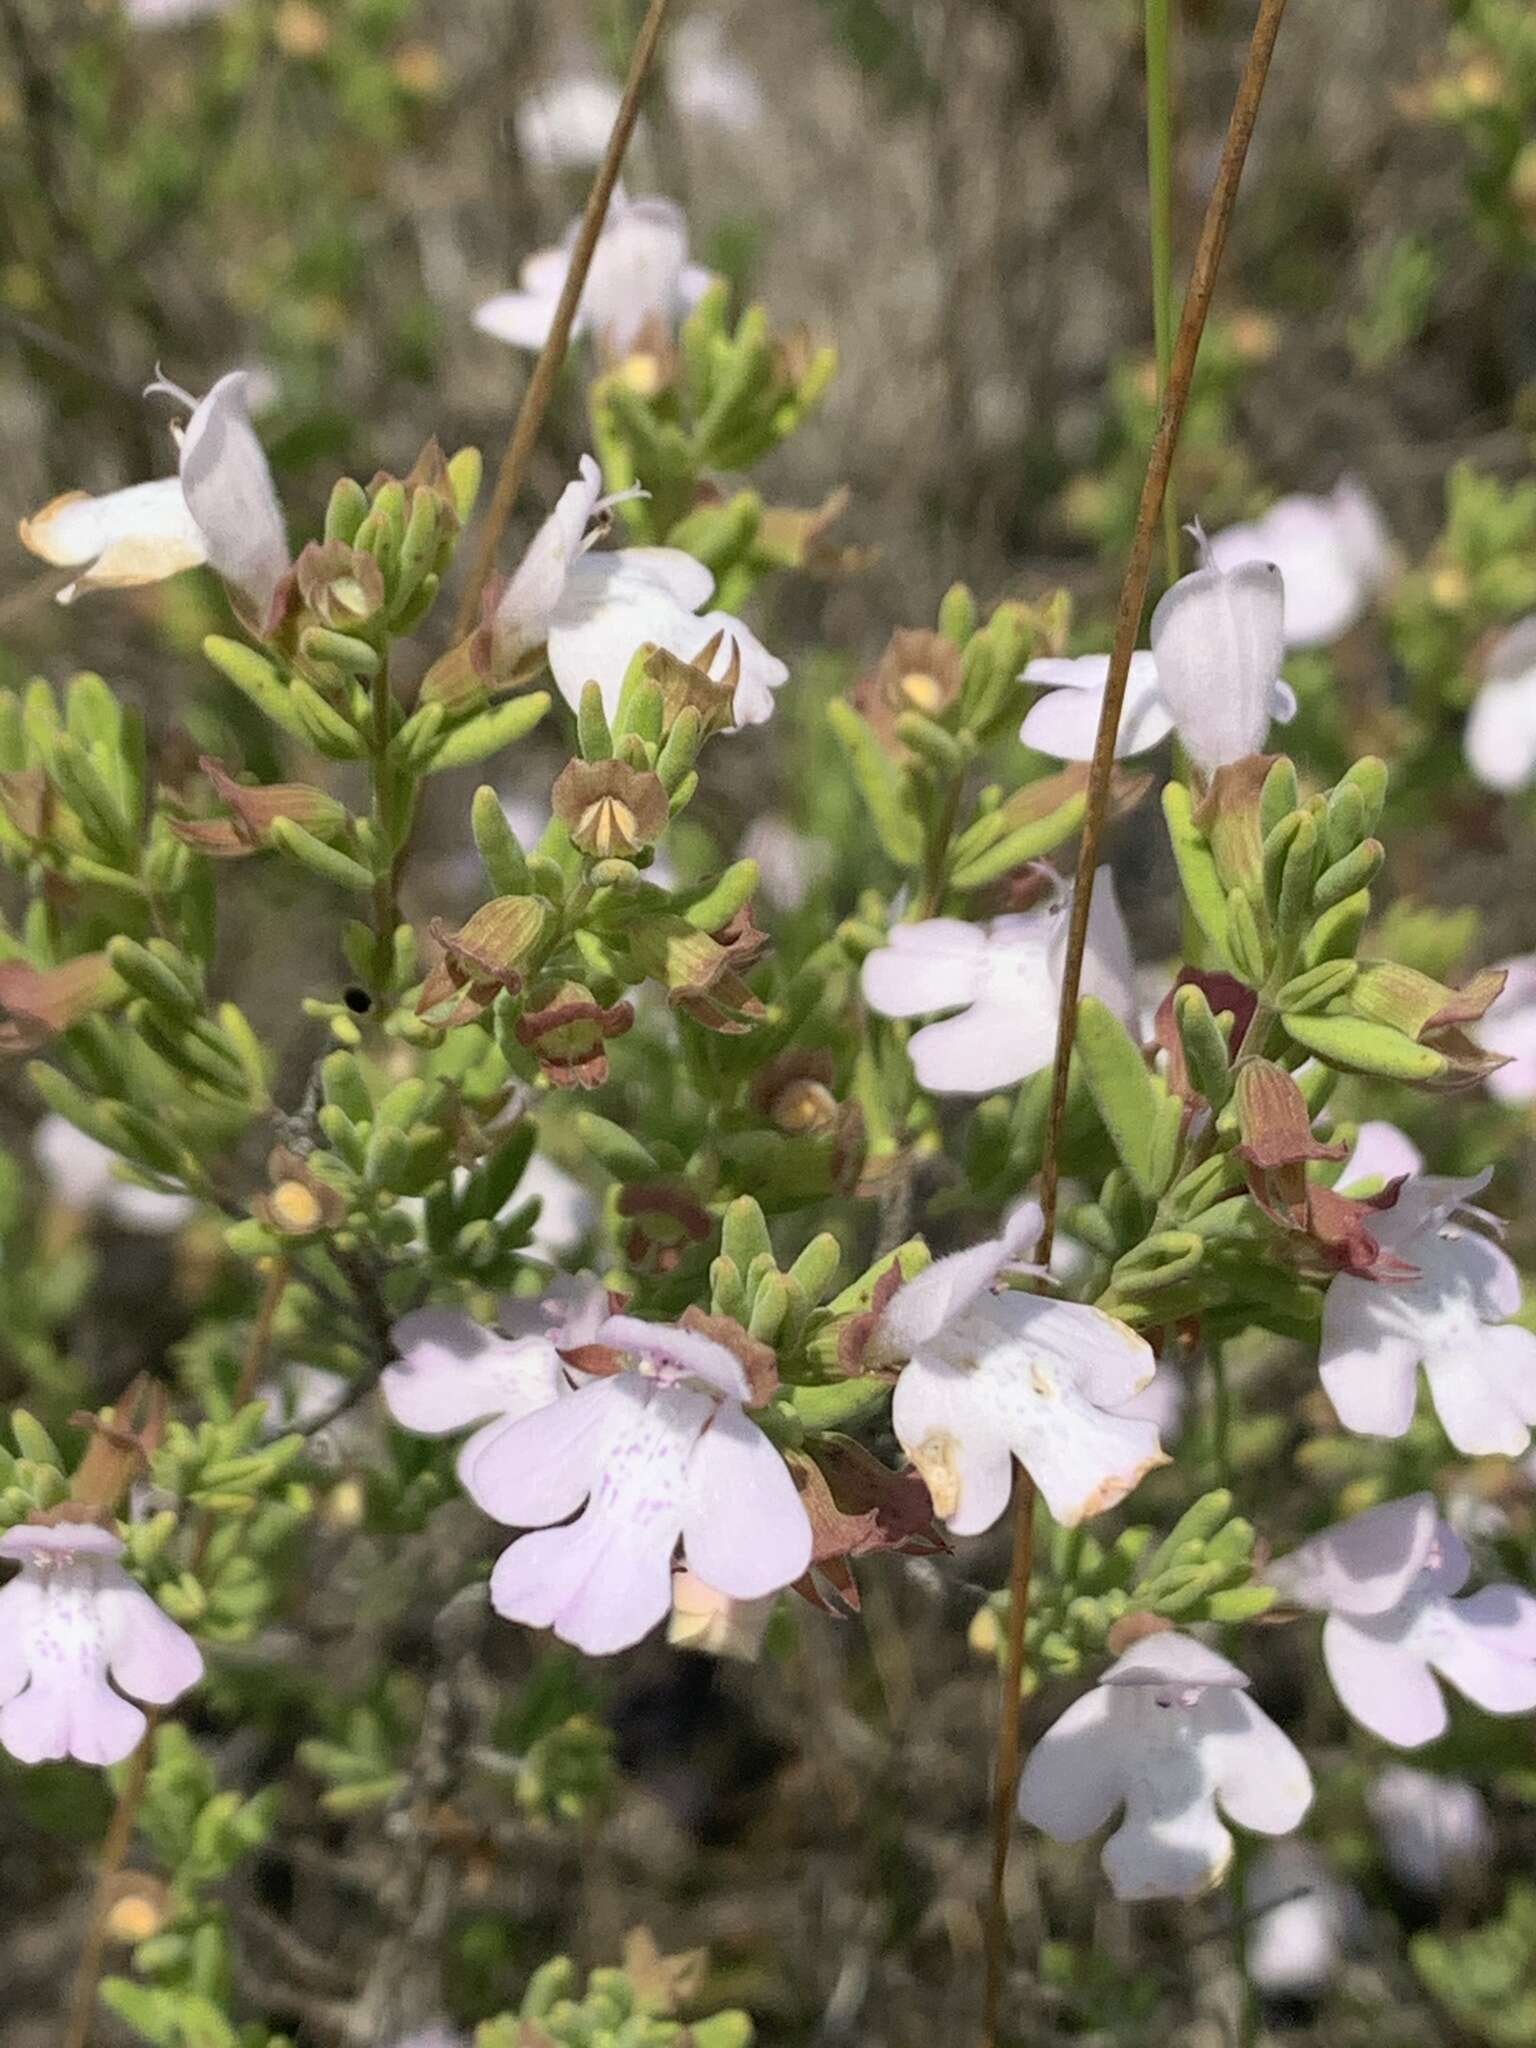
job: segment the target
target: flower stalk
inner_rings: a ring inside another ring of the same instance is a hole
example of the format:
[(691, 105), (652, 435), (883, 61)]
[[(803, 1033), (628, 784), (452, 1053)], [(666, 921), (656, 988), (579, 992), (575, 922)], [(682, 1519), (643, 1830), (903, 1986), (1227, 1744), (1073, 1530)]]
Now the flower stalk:
[[(1131, 551), (1119, 598), (1110, 669), (1094, 747), (1072, 904), (1040, 1180), (1041, 1230), (1035, 1263), (1047, 1266), (1054, 1241), (1060, 1173), (1060, 1145), (1099, 847), (1110, 796), (1116, 737), (1147, 592), (1154, 540), (1246, 158), (1287, 0), (1261, 0), (1169, 363), (1167, 383), (1141, 495)], [(1015, 1492), (1013, 1582), (1023, 1593), (1011, 1602), (1008, 1650), (1002, 1686), (993, 1813), (992, 1880), (987, 1921), (982, 2041), (985, 2048), (998, 2048), (1006, 1939), (1005, 1876), (1019, 1749), (1018, 1723), (1033, 1537), (1033, 1491), (1025, 1479)]]
[(669, 0), (651, 0), (634, 49), (618, 113), (584, 212), (549, 333), (538, 357), (503, 457), (471, 570), (463, 588), (456, 620), (455, 639), (468, 634), (478, 621), (481, 597), (514, 504), (522, 488), (567, 350), (576, 313), (632, 134), (667, 14)]

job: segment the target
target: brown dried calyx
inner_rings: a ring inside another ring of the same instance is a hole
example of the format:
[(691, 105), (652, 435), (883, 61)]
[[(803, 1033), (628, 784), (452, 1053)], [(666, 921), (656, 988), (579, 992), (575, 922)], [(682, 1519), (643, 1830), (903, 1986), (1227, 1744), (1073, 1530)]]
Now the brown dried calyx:
[(654, 772), (635, 768), (616, 758), (597, 762), (572, 760), (556, 779), (552, 794), (553, 813), (566, 825), (573, 844), (595, 859), (630, 858), (655, 844), (667, 827), (669, 808), (666, 790)]

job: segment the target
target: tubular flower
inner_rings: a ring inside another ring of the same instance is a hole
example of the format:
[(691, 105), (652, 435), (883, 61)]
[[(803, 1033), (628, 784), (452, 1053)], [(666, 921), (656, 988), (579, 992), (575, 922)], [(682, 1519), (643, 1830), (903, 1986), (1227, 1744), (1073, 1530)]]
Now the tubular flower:
[(906, 1359), (893, 1393), (892, 1422), (898, 1440), (929, 1488), (935, 1514), (957, 1535), (978, 1535), (1000, 1518), (1009, 1499), (1013, 1456), (1027, 1469), (1057, 1521), (1068, 1527), (1121, 1501), (1149, 1470), (1167, 1461), (1152, 1423), (1115, 1412), (1150, 1383), (1157, 1363), (1149, 1345), (1127, 1327), (1095, 1308), (1024, 1293), (991, 1291), (1040, 1228), (1039, 1209), (1026, 1203), (1007, 1221), (1001, 1236), (939, 1261), (895, 1292), (870, 1332), (861, 1363), (865, 1370)]
[[(1020, 675), (1020, 682), (1042, 686), (1043, 692), (1026, 715), (1019, 732), (1022, 743), (1038, 752), (1059, 760), (1084, 761), (1091, 760), (1109, 674), (1110, 656), (1093, 654), (1071, 658), (1041, 657), (1031, 661)], [(1146, 650), (1133, 653), (1115, 746), (1116, 759), (1148, 752), (1174, 731), (1175, 715), (1161, 688), (1157, 659)], [(1291, 687), (1276, 676), (1270, 690), (1269, 718), (1287, 724), (1296, 714), (1297, 703)]]
[[(713, 273), (688, 261), (688, 229), (682, 210), (663, 197), (628, 198), (621, 189), (614, 193), (577, 309), (572, 338), (591, 333), (605, 357), (616, 361), (652, 340), (669, 346), (678, 325), (714, 282)], [(473, 316), (475, 326), (491, 337), (531, 351), (544, 347), (568, 270), (580, 222), (573, 222), (559, 246), (538, 252), (522, 263), (517, 290), (501, 293), (480, 304)]]
[(462, 1464), (464, 1483), (480, 1505), (502, 1522), (531, 1529), (504, 1553), (491, 1576), (492, 1603), (506, 1618), (545, 1628), (592, 1655), (617, 1651), (638, 1641), (671, 1610), (673, 1559), (680, 1541), (687, 1567), (707, 1586), (735, 1601), (752, 1601), (791, 1584), (809, 1567), (812, 1545), (809, 1519), (782, 1457), (745, 1411), (755, 1395), (744, 1358), (713, 1334), (616, 1315), (599, 1326), (591, 1343), (569, 1354), (578, 1368), (597, 1370), (573, 1393), (522, 1418)]
[(599, 466), (588, 454), (497, 600), (490, 622), (491, 660), (496, 674), (514, 674), (542, 647), (556, 685), (574, 710), (588, 681), (600, 684), (606, 713), (612, 718), (630, 662), (642, 646), (654, 645), (689, 663), (726, 645), (734, 671), (734, 722), (761, 723), (772, 714), (772, 693), (788, 676), (787, 666), (771, 655), (740, 621), (720, 611), (697, 615), (715, 587), (711, 572), (683, 550), (665, 547), (635, 547), (590, 553), (609, 530), (608, 510), (631, 492), (603, 496)]
[(1399, 1186), (1394, 1205), (1371, 1216), (1371, 1230), (1383, 1253), (1414, 1271), (1414, 1276), (1369, 1279), (1342, 1272), (1329, 1283), (1323, 1310), (1320, 1356), (1322, 1382), (1344, 1427), (1372, 1436), (1401, 1437), (1413, 1420), (1418, 1366), (1424, 1366), (1433, 1403), (1450, 1440), (1464, 1455), (1523, 1453), (1536, 1419), (1536, 1335), (1509, 1322), (1521, 1305), (1517, 1268), (1499, 1246), (1467, 1225), (1469, 1199), (1487, 1185), (1488, 1173), (1468, 1179), (1418, 1177)]
[(1242, 1827), (1276, 1836), (1296, 1827), (1312, 1801), (1312, 1783), (1306, 1764), (1290, 1740), (1247, 1695), (1248, 1678), (1234, 1665), (1186, 1635), (1164, 1631), (1137, 1642), (1036, 1742), (1019, 1783), (1020, 1816), (1060, 1842), (1082, 1841), (1123, 1808), (1120, 1824), (1105, 1844), (1102, 1860), (1117, 1899), (1194, 1898), (1220, 1881), (1232, 1860), (1233, 1840), (1217, 1809)]
[[(946, 1010), (959, 1013), (915, 1031), (907, 1046), (919, 1083), (935, 1093), (985, 1094), (1010, 1086), (1050, 1064), (1054, 1056), (1059, 994), (1066, 953), (1071, 889), (1053, 878), (1047, 898), (1031, 910), (999, 916), (983, 926), (943, 917), (892, 928), (887, 945), (868, 955), (862, 970), (863, 994), (872, 1009), (887, 1017), (908, 1017)], [(1137, 1006), (1129, 943), (1109, 868), (1099, 869), (1090, 914), (1082, 990), (1101, 999), (1134, 1030)]]
[(35, 554), (56, 565), (80, 568), (84, 572), (57, 594), (62, 604), (91, 589), (139, 587), (207, 562), (246, 604), (258, 622), (265, 622), (290, 562), (284, 522), (266, 459), (249, 417), (248, 373), (236, 370), (219, 379), (200, 402), (175, 385), (159, 381), (148, 390), (170, 394), (189, 409), (186, 425), (178, 431), (179, 475), (99, 496), (68, 492), (19, 524), (20, 539)]
[(0, 1594), (0, 1627), (7, 1648), (0, 1658), (0, 1745), (24, 1764), (71, 1757), (89, 1765), (118, 1763), (134, 1749), (146, 1729), (146, 1716), (124, 1695), (159, 1706), (172, 1702), (201, 1678), (204, 1663), (196, 1645), (119, 1563), (124, 1547), (117, 1535), (91, 1522), (17, 1525), (0, 1537), (0, 1557), (22, 1567)]
[(1340, 1701), (1354, 1719), (1395, 1746), (1414, 1749), (1442, 1734), (1449, 1722), (1437, 1674), (1486, 1711), (1505, 1715), (1536, 1709), (1536, 1598), (1510, 1585), (1495, 1585), (1456, 1600), (1470, 1572), (1470, 1559), (1459, 1537), (1438, 1514), (1433, 1496), (1423, 1493), (1372, 1508), (1315, 1537), (1269, 1567), (1266, 1576), (1285, 1598), (1328, 1615), (1323, 1632), (1324, 1663)]
[(1274, 710), (1283, 646), (1283, 582), (1273, 563), (1247, 561), (1228, 571), (1215, 562), (1202, 532), (1196, 528), (1203, 566), (1173, 583), (1155, 608), (1149, 630), (1159, 692), (1192, 759), (1210, 777), (1217, 769), (1262, 752)]

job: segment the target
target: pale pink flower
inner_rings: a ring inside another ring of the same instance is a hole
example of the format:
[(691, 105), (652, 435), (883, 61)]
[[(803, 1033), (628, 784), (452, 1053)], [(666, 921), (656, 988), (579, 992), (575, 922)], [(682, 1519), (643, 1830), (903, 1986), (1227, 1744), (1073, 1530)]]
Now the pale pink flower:
[(1003, 1273), (1018, 1263), (1040, 1228), (1039, 1208), (1026, 1203), (1007, 1221), (1000, 1237), (942, 1259), (897, 1290), (872, 1330), (864, 1357), (879, 1366), (906, 1360), (892, 1399), (892, 1426), (902, 1447), (929, 1487), (936, 1513), (956, 1535), (979, 1535), (1002, 1515), (1009, 1499), (1013, 1457), (1030, 1473), (1055, 1519), (1068, 1527), (1121, 1501), (1150, 1469), (1166, 1461), (1152, 1423), (1116, 1412), (1151, 1381), (1156, 1360), (1148, 1344), (1123, 1324), (1095, 1308), (1016, 1291), (992, 1292)]
[[(1018, 736), (1027, 747), (1058, 760), (1087, 761), (1092, 757), (1108, 679), (1110, 656), (1092, 654), (1069, 658), (1043, 656), (1030, 661), (1020, 676), (1022, 683), (1040, 686), (1044, 692), (1026, 714)], [(1156, 656), (1145, 650), (1133, 653), (1115, 746), (1116, 759), (1148, 752), (1175, 730), (1174, 712), (1161, 691)], [(1289, 723), (1298, 709), (1292, 688), (1276, 676), (1270, 689), (1269, 716), (1276, 722)]]
[(600, 468), (590, 455), (581, 458), (579, 479), (567, 486), (499, 598), (491, 622), (493, 658), (507, 668), (541, 646), (558, 689), (575, 710), (588, 681), (598, 682), (608, 716), (615, 715), (624, 678), (637, 651), (648, 642), (690, 662), (718, 637), (717, 671), (740, 666), (732, 714), (737, 726), (765, 722), (772, 714), (775, 690), (788, 678), (787, 666), (769, 653), (742, 622), (724, 612), (697, 613), (715, 588), (711, 572), (683, 550), (667, 547), (629, 547), (591, 553), (609, 530), (608, 509), (634, 492), (603, 495)]
[(94, 1766), (118, 1763), (134, 1749), (147, 1727), (146, 1716), (124, 1694), (153, 1705), (168, 1705), (201, 1678), (204, 1663), (196, 1645), (120, 1564), (124, 1546), (115, 1534), (89, 1523), (19, 1524), (0, 1536), (0, 1557), (19, 1564), (22, 1570), (0, 1592), (0, 1639), (8, 1646), (0, 1655), (0, 1745), (24, 1764), (72, 1758)]
[(176, 385), (158, 380), (148, 391), (169, 394), (189, 409), (185, 426), (178, 431), (179, 475), (96, 497), (77, 492), (63, 494), (19, 526), (21, 540), (34, 553), (54, 565), (79, 568), (84, 572), (57, 594), (62, 604), (91, 589), (140, 587), (206, 562), (250, 607), (258, 621), (265, 620), (278, 585), (290, 567), (286, 531), (267, 462), (249, 417), (248, 372), (234, 371), (219, 379), (200, 402)]
[(421, 1435), (443, 1436), (480, 1424), (462, 1447), (457, 1464), (461, 1481), (473, 1495), (473, 1472), (480, 1456), (494, 1449), (504, 1433), (524, 1416), (566, 1394), (571, 1380), (558, 1349), (587, 1342), (608, 1310), (605, 1291), (588, 1276), (553, 1275), (542, 1300), (504, 1300), (498, 1329), (488, 1329), (461, 1310), (438, 1306), (411, 1312), (394, 1325), (391, 1335), (399, 1357), (382, 1373), (382, 1392), (391, 1414), (401, 1426)]
[(673, 1559), (680, 1541), (686, 1564), (705, 1584), (734, 1600), (754, 1600), (795, 1582), (810, 1565), (810, 1521), (782, 1457), (745, 1411), (752, 1394), (742, 1363), (726, 1346), (698, 1332), (619, 1315), (606, 1319), (592, 1341), (616, 1354), (620, 1368), (523, 1417), (479, 1452), (463, 1476), (480, 1505), (504, 1523), (532, 1529), (502, 1555), (491, 1576), (492, 1605), (505, 1617), (553, 1632), (592, 1655), (630, 1646), (666, 1617), (672, 1602)]
[(1036, 1743), (1020, 1780), (1020, 1816), (1060, 1842), (1081, 1842), (1123, 1809), (1119, 1825), (1105, 1844), (1102, 1860), (1117, 1899), (1196, 1897), (1222, 1879), (1231, 1863), (1233, 1840), (1217, 1809), (1243, 1828), (1278, 1836), (1297, 1826), (1312, 1800), (1312, 1783), (1306, 1763), (1289, 1739), (1248, 1696), (1243, 1672), (1189, 1636), (1169, 1631), (1134, 1644)]
[(1472, 1784), (1462, 1779), (1441, 1777), (1398, 1763), (1381, 1772), (1366, 1791), (1366, 1804), (1377, 1827), (1387, 1865), (1400, 1882), (1427, 1896), (1435, 1897), (1486, 1862), (1496, 1848), (1486, 1800)]
[(1326, 1613), (1322, 1642), (1325, 1664), (1339, 1700), (1354, 1719), (1397, 1747), (1415, 1748), (1443, 1734), (1449, 1720), (1436, 1673), (1486, 1711), (1507, 1715), (1536, 1709), (1536, 1597), (1510, 1585), (1496, 1585), (1455, 1600), (1470, 1571), (1470, 1559), (1458, 1535), (1438, 1514), (1433, 1496), (1423, 1493), (1374, 1507), (1328, 1530), (1269, 1566), (1265, 1576), (1286, 1600)]
[[(949, 916), (893, 926), (886, 945), (866, 957), (861, 979), (864, 998), (879, 1015), (903, 1018), (943, 1011), (959, 1013), (918, 1029), (907, 1047), (919, 1084), (935, 1093), (985, 1094), (1008, 1087), (1049, 1065), (1054, 1058), (1061, 983), (1065, 965), (1071, 890), (1059, 882), (1041, 905), (976, 925)], [(1132, 1031), (1137, 1029), (1137, 993), (1128, 937), (1108, 867), (1098, 870), (1089, 921), (1082, 990), (1106, 1003)]]
[(1231, 570), (1252, 562), (1274, 564), (1284, 583), (1284, 636), (1287, 647), (1323, 647), (1338, 639), (1363, 616), (1389, 579), (1394, 565), (1391, 539), (1376, 500), (1358, 480), (1347, 476), (1327, 496), (1288, 495), (1276, 501), (1258, 521), (1228, 527), (1210, 536), (1210, 554), (1219, 568)]
[(1486, 1076), (1485, 1086), (1498, 1101), (1517, 1108), (1536, 1100), (1536, 954), (1530, 954), (1502, 963), (1508, 978), (1503, 989), (1477, 1027), (1477, 1042), (1488, 1051), (1506, 1056), (1508, 1063)]
[[(615, 191), (578, 306), (572, 339), (592, 332), (606, 355), (623, 358), (654, 333), (667, 340), (714, 282), (713, 273), (689, 261), (687, 222), (680, 208), (663, 197), (628, 198), (621, 190)], [(475, 309), (474, 325), (492, 337), (533, 352), (544, 347), (568, 270), (579, 222), (573, 222), (559, 247), (537, 252), (522, 264), (518, 289), (495, 296)]]
[(1466, 1455), (1519, 1454), (1526, 1449), (1536, 1414), (1536, 1335), (1508, 1321), (1521, 1307), (1521, 1281), (1513, 1263), (1497, 1244), (1468, 1227), (1469, 1201), (1490, 1178), (1486, 1173), (1470, 1179), (1418, 1177), (1402, 1186), (1394, 1206), (1371, 1215), (1371, 1231), (1384, 1251), (1418, 1269), (1415, 1280), (1371, 1280), (1340, 1273), (1330, 1281), (1324, 1301), (1320, 1349), (1321, 1379), (1344, 1427), (1369, 1435), (1397, 1438), (1407, 1431), (1414, 1413), (1418, 1367), (1423, 1365), (1436, 1411), (1453, 1445)]
[(1472, 705), (1464, 734), (1464, 753), (1475, 777), (1487, 787), (1506, 794), (1526, 787), (1536, 774), (1536, 615), (1531, 615), (1496, 640), (1486, 660), (1483, 683)]

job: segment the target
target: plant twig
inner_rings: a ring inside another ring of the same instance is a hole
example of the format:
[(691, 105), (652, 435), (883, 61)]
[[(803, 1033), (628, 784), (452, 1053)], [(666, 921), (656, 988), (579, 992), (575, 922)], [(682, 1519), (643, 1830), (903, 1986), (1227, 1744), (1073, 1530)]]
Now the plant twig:
[(1061, 992), (1057, 1040), (1040, 1185), (1042, 1232), (1035, 1263), (1046, 1264), (1054, 1237), (1060, 1168), (1058, 1156), (1093, 887), (1114, 762), (1114, 746), (1145, 600), (1156, 527), (1245, 162), (1286, 0), (1262, 0), (1206, 215), (1174, 347), (1169, 382), (1147, 468), (1128, 565), (1120, 593), (1109, 673), (1088, 781), (1087, 807), (1077, 866)]
[[(75, 1974), (61, 2048), (87, 2048), (96, 2003), (116, 1880), (128, 1853), (147, 1782), (161, 1711), (149, 1708), (144, 1732), (129, 1759), (98, 1861), (87, 1933)], [(266, 1368), (276, 1315), (292, 1272), (287, 1259), (279, 1257), (271, 1262), (235, 1389), (234, 1405), (238, 1410), (250, 1400)], [(194, 1574), (204, 1561), (214, 1528), (213, 1518), (205, 1510), (197, 1519), (189, 1565)]]
[(129, 1848), (148, 1776), (158, 1713), (151, 1709), (143, 1737), (127, 1761), (126, 1772), (102, 1846), (90, 1911), (90, 1922), (73, 1983), (61, 2048), (87, 2048), (96, 2002), (115, 1882)]
[[(1040, 1182), (1042, 1227), (1034, 1263), (1047, 1267), (1054, 1240), (1060, 1173), (1059, 1152), (1095, 873), (1113, 773), (1115, 741), (1145, 600), (1157, 527), (1226, 239), (1286, 0), (1261, 0), (1193, 266), (1140, 500), (1136, 528), (1120, 596), (1108, 679), (1092, 759), (1062, 980), (1057, 1035)], [(986, 1933), (983, 2045), (998, 2048), (1006, 1934), (1004, 1878), (1019, 1760), (1018, 1720), (1033, 1542), (1033, 1488), (1021, 1472), (1015, 1494), (1010, 1622), (1001, 1704), (993, 1810), (993, 1870)]]
[(985, 1945), (984, 2048), (997, 2048), (1007, 1946), (1005, 1879), (1014, 1800), (1021, 1766), (1020, 1697), (1033, 1562), (1036, 1486), (1022, 1466), (1016, 1466), (1012, 1510), (1012, 1551), (1003, 1692), (1000, 1702), (991, 1814), (991, 1870)]
[[(1145, 0), (1146, 149), (1149, 193), (1149, 221), (1154, 336), (1159, 406), (1166, 400), (1174, 341), (1172, 111), (1170, 60), (1172, 0)], [(1171, 475), (1162, 506), (1166, 577), (1170, 583), (1177, 578), (1179, 559), (1179, 522)]]
[(481, 595), (494, 563), (505, 528), (525, 478), (569, 342), (572, 325), (632, 133), (670, 0), (651, 0), (635, 46), (618, 113), (582, 219), (548, 337), (538, 357), (502, 460), (470, 575), (461, 595), (454, 631), (462, 638), (477, 624)]

